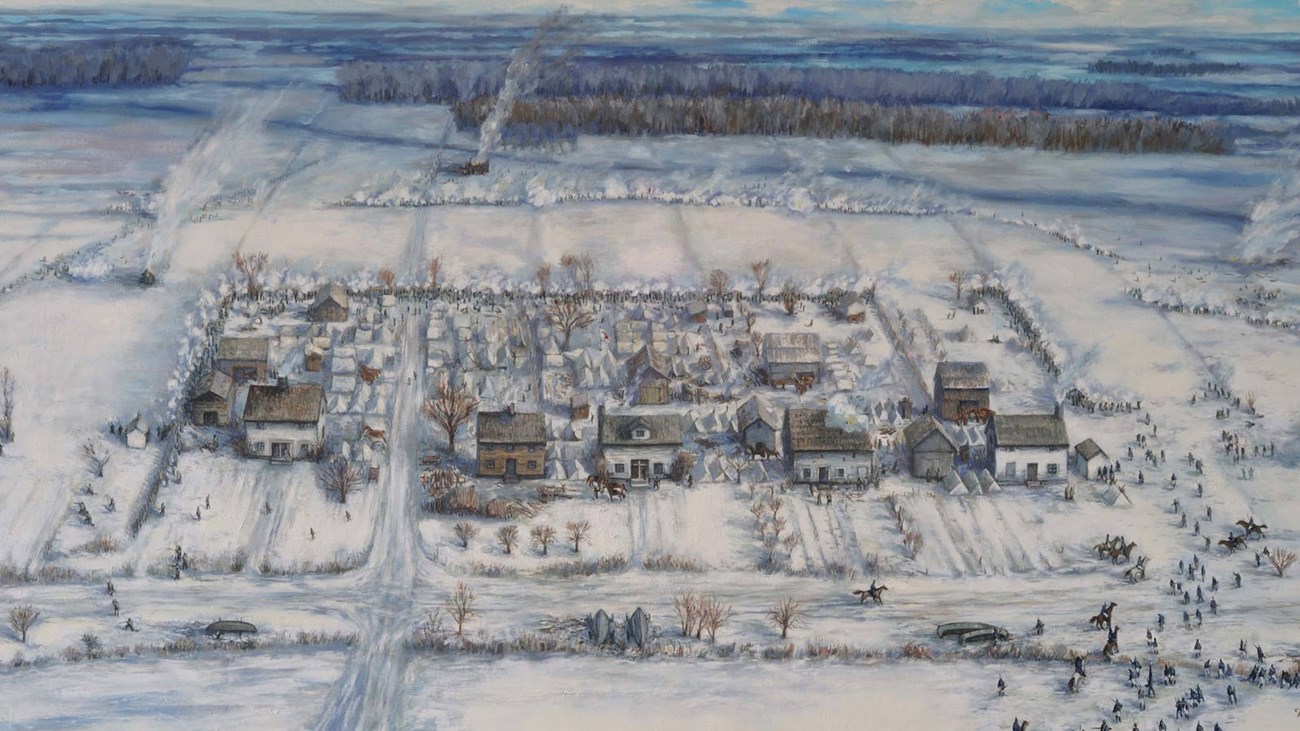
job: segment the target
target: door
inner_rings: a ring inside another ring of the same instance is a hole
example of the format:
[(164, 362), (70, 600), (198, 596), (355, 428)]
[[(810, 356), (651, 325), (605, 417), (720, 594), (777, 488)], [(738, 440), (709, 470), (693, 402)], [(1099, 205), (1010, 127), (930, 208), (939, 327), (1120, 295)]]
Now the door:
[(830, 472), (830, 467), (820, 467), (818, 471), (818, 482), (823, 483), (829, 482)]
[(217, 425), (217, 413), (214, 411), (205, 411), (202, 415), (202, 424), (206, 426), (213, 426)]
[(517, 460), (513, 458), (508, 458), (505, 462), (504, 480), (509, 481), (514, 481), (518, 479), (517, 472)]
[(291, 456), (290, 443), (286, 442), (272, 442), (271, 447), (271, 459), (274, 461), (291, 461)]
[(649, 460), (645, 459), (633, 459), (631, 462), (631, 479), (636, 480), (646, 480), (648, 475), (649, 467)]
[(1028, 463), (1026, 467), (1026, 479), (1030, 482), (1035, 482), (1039, 480), (1038, 471), (1038, 463)]

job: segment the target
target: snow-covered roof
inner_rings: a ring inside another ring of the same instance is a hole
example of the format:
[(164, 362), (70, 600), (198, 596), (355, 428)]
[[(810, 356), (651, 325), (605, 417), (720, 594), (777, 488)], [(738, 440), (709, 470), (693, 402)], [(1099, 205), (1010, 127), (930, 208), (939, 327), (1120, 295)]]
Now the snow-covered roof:
[(935, 379), (938, 384), (947, 389), (986, 389), (990, 387), (988, 370), (985, 364), (981, 362), (942, 362), (936, 365)]
[(1053, 414), (1011, 415), (998, 414), (993, 417), (992, 428), (998, 447), (1069, 447), (1069, 439), (1064, 419), (1059, 415)]
[(767, 333), (763, 339), (763, 357), (769, 363), (816, 363), (822, 360), (820, 336), (813, 333)]
[[(602, 414), (600, 421), (600, 443), (604, 446), (651, 446), (678, 445), (682, 443), (683, 431), (682, 418), (676, 414)], [(648, 433), (647, 439), (635, 439), (633, 435), (638, 428), (644, 428)]]

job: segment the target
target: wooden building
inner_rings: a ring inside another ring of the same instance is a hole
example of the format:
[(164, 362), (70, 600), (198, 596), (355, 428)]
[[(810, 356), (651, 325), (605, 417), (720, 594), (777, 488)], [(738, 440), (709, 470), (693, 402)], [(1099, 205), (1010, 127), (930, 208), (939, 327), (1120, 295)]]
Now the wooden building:
[(940, 479), (953, 470), (959, 451), (958, 446), (939, 421), (930, 414), (914, 420), (903, 429), (903, 439), (908, 455), (909, 472), (914, 476), (929, 479)]
[(268, 378), (270, 343), (268, 337), (222, 337), (219, 341), (215, 360), (216, 370), (227, 375), (237, 384), (249, 381), (264, 381)]
[(490, 412), (478, 412), (477, 417), (477, 474), (481, 477), (496, 477), (508, 481), (523, 479), (539, 479), (545, 477), (547, 444), (545, 418), (541, 413), (517, 413), (512, 407), (502, 411)]
[(190, 415), (192, 423), (199, 426), (213, 426), (224, 427), (229, 425), (231, 408), (235, 391), (233, 379), (228, 375), (220, 371), (214, 371), (202, 380), (190, 402)]
[(990, 381), (987, 368), (983, 362), (941, 362), (936, 367), (934, 378), (934, 402), (940, 418), (949, 421), (956, 421), (963, 412), (977, 409), (988, 409), (990, 402)]
[(308, 307), (308, 315), (311, 320), (317, 322), (343, 322), (348, 320), (350, 299), (347, 291), (341, 284), (331, 283), (322, 288), (317, 295), (316, 300)]

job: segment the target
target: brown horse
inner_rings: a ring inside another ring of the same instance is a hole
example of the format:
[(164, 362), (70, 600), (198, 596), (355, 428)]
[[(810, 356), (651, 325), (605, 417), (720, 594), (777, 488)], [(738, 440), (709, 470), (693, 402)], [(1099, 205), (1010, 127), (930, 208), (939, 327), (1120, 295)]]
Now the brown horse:
[(1114, 546), (1109, 553), (1113, 564), (1118, 564), (1121, 556), (1127, 561), (1130, 560), (1132, 551), (1137, 546), (1136, 542), (1128, 542), (1130, 543)]
[(1238, 520), (1235, 524), (1243, 528), (1245, 537), (1255, 536), (1261, 539), (1265, 538), (1265, 531), (1268, 527), (1267, 524), (1258, 524), (1254, 522), (1253, 517), (1246, 520)]
[(1104, 628), (1109, 630), (1112, 626), (1112, 618), (1113, 612), (1117, 604), (1113, 602), (1109, 602), (1103, 607), (1102, 611), (1090, 618), (1089, 623), (1093, 624), (1099, 630)]
[(1246, 534), (1237, 535), (1230, 533), (1227, 539), (1218, 541), (1218, 545), (1224, 546), (1228, 550), (1229, 554), (1234, 554), (1237, 550), (1245, 548), (1246, 542)]

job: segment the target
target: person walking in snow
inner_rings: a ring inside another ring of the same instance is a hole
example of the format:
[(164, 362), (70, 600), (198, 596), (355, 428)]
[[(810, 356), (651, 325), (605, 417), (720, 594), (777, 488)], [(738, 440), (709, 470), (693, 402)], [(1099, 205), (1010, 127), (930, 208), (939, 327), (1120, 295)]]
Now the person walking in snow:
[(1003, 678), (1000, 676), (997, 685), (997, 692), (999, 697), (1004, 697), (1006, 689), (1006, 684)]
[(114, 598), (111, 603), (112, 609), (115, 617), (119, 616), (120, 609), (120, 605), (118, 601)]

